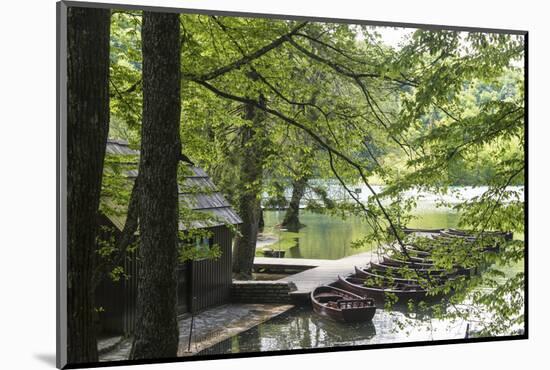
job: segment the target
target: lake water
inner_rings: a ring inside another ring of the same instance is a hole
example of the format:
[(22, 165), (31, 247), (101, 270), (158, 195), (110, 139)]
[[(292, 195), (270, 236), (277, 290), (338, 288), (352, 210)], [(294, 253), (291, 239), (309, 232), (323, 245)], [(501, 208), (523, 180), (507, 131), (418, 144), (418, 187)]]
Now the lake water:
[[(336, 322), (315, 314), (309, 306), (294, 308), (274, 318), (225, 340), (199, 353), (198, 355), (208, 355), (273, 351), (331, 347), (350, 347), (348, 346), (445, 340), (450, 339), (464, 339), (467, 331), (468, 324), (470, 324), (470, 336), (476, 329), (475, 322), (458, 319), (453, 321), (433, 318), (431, 314), (422, 314), (417, 311), (410, 311), (405, 307), (394, 306), (392, 311), (378, 308), (372, 322), (346, 323)], [(508, 276), (523, 270), (523, 260), (511, 266), (502, 267), (501, 270)]]
[[(268, 247), (277, 250), (286, 250), (285, 258), (328, 259), (338, 259), (351, 255), (371, 250), (374, 246), (368, 245), (357, 248), (351, 248), (351, 242), (360, 239), (368, 234), (372, 229), (363, 219), (357, 216), (351, 216), (345, 219), (304, 210), (300, 210), (300, 222), (306, 226), (297, 233), (285, 231), (280, 232), (275, 226), (281, 223), (285, 215), (285, 210), (264, 210), (264, 236), (273, 243)], [(439, 202), (443, 201), (452, 204), (456, 204), (480, 195), (487, 191), (487, 186), (477, 187), (451, 187), (448, 194), (442, 195), (411, 190), (403, 194), (403, 198), (412, 197), (417, 198), (417, 206), (413, 214), (416, 218), (409, 222), (407, 226), (413, 228), (451, 228), (456, 227), (459, 219), (458, 213), (451, 208), (435, 206)], [(332, 185), (327, 189), (330, 196), (336, 199), (344, 199), (346, 195), (342, 188), (336, 185)], [(360, 200), (364, 202), (368, 200), (370, 193), (365, 187), (358, 186), (356, 190)], [(519, 199), (523, 199), (523, 187), (518, 186), (507, 189), (516, 191)], [(257, 255), (262, 255), (261, 249), (266, 246), (266, 242), (259, 242)], [(383, 190), (380, 186), (374, 186), (376, 192)], [(306, 192), (304, 199), (314, 196)], [(291, 196), (289, 188), (287, 196)]]
[[(306, 226), (297, 233), (285, 231), (279, 232), (274, 226), (280, 224), (283, 220), (285, 211), (279, 211), (265, 210), (264, 214), (265, 226), (264, 233), (273, 235), (275, 242), (268, 247), (276, 250), (279, 249), (286, 250), (285, 258), (328, 259), (339, 259), (351, 255), (371, 250), (373, 246), (363, 246), (359, 248), (351, 248), (351, 242), (360, 239), (368, 234), (372, 229), (364, 220), (357, 216), (351, 216), (345, 219), (334, 216), (325, 215), (303, 210), (300, 213), (300, 222)], [(408, 225), (409, 227), (438, 228), (456, 227), (458, 220), (458, 213), (448, 209), (438, 209), (433, 207), (420, 209), (416, 211), (417, 218)]]
[[(452, 322), (433, 318), (429, 315), (422, 315), (402, 309), (396, 309), (389, 311), (378, 309), (372, 322), (348, 324), (336, 322), (320, 317), (313, 312), (310, 307), (296, 307), (288, 312), (228, 339), (200, 353), (202, 355), (256, 352), (329, 347), (342, 347), (383, 343), (396, 343), (450, 339), (463, 339), (466, 333), (467, 321)], [(286, 250), (286, 258), (336, 259), (370, 250), (373, 246), (364, 246), (360, 248), (351, 248), (351, 242), (361, 238), (370, 232), (370, 227), (358, 217), (339, 218), (334, 216), (322, 215), (303, 210), (300, 213), (300, 222), (306, 226), (297, 233), (279, 232), (275, 226), (281, 223), (284, 216), (284, 211), (265, 210), (264, 215), (265, 224), (264, 237), (275, 241), (269, 248)], [(406, 226), (422, 228), (443, 228), (456, 227), (459, 216), (453, 209), (435, 207), (435, 199), (427, 194), (425, 201), (420, 202), (414, 214), (418, 217)], [(500, 269), (508, 276), (523, 270), (523, 260), (511, 266), (507, 266)], [(458, 193), (468, 198), (479, 193), (480, 189), (459, 189)], [(448, 197), (447, 201), (453, 202), (454, 197)], [(515, 235), (516, 238), (523, 239), (523, 235)]]
[[(329, 347), (339, 347), (385, 343), (391, 343), (453, 339), (461, 339), (465, 337), (467, 323), (463, 322), (454, 323), (422, 317), (412, 318), (410, 314), (406, 315), (397, 311), (390, 312), (379, 309), (371, 322), (353, 323), (349, 324), (331, 321), (315, 314), (307, 307), (297, 307), (277, 317), (226, 340), (200, 353), (202, 355), (255, 352)], [(406, 320), (413, 320), (417, 324), (411, 327)], [(398, 322), (408, 323), (403, 327), (398, 326)]]

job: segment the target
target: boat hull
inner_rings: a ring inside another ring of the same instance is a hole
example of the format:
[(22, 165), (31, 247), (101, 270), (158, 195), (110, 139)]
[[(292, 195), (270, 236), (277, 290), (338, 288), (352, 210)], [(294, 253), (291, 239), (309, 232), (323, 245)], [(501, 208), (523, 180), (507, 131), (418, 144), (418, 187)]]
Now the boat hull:
[(354, 278), (345, 278), (339, 275), (338, 282), (342, 288), (361, 296), (373, 298), (375, 301), (377, 306), (383, 306), (387, 299), (393, 296), (398, 300), (394, 303), (405, 304), (411, 301), (431, 300), (436, 296), (427, 296), (427, 291), (419, 286), (410, 286), (410, 289), (393, 289), (389, 288), (368, 286), (362, 285), (359, 282), (349, 281)]
[[(349, 323), (358, 322), (371, 321), (375, 315), (376, 309), (375, 301), (371, 299), (366, 299), (363, 297), (335, 287), (322, 286), (315, 289), (311, 294), (311, 299), (313, 311), (319, 315), (337, 321)], [(342, 299), (337, 303), (337, 297)], [(332, 298), (329, 294), (333, 294)]]

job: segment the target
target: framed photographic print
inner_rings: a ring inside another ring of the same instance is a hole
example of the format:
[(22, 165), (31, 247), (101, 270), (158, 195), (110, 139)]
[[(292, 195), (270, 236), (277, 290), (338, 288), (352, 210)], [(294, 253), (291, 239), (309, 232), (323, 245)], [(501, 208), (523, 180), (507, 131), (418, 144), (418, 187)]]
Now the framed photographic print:
[(528, 35), (526, 31), (370, 21), (62, 1), (57, 4), (58, 38), (58, 266), (57, 367), (72, 368), (196, 360), (518, 339), (527, 339), (527, 59)]

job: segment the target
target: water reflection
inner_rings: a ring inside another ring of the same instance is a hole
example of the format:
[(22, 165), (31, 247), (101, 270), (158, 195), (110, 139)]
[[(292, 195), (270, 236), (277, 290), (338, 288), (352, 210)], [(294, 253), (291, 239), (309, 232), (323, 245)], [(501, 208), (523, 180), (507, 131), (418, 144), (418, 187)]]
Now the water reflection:
[[(395, 306), (392, 311), (378, 310), (372, 322), (347, 324), (335, 322), (318, 316), (312, 312), (311, 308), (299, 307), (218, 344), (200, 353), (205, 354), (236, 353), (363, 345), (383, 343), (397, 343), (451, 339), (460, 339), (465, 338), (467, 322), (461, 320), (453, 321), (434, 319), (430, 313), (425, 311), (409, 311), (407, 307)], [(362, 238), (371, 232), (370, 226), (358, 217), (349, 217), (345, 220), (332, 216), (313, 213), (303, 210), (300, 216), (301, 222), (306, 225), (299, 233), (281, 232), (281, 242), (273, 245), (274, 249), (280, 248), (287, 251), (284, 257), (295, 258), (324, 259), (337, 259), (362, 252), (371, 250), (372, 246), (364, 246), (360, 248), (351, 248), (351, 242)], [(433, 199), (420, 204), (415, 211), (417, 218), (408, 224), (409, 227), (434, 228), (451, 228), (457, 226), (459, 215), (450, 209), (434, 207)], [(273, 226), (279, 224), (283, 219), (284, 211), (265, 211), (264, 215), (266, 230), (276, 235)], [(523, 270), (523, 261), (519, 261), (509, 266), (502, 267), (502, 271), (508, 276)], [(471, 193), (480, 189), (465, 189)], [(515, 235), (516, 238), (522, 239), (524, 235)]]
[[(364, 237), (371, 232), (371, 228), (361, 217), (353, 216), (344, 219), (334, 216), (319, 214), (308, 211), (302, 210), (300, 216), (301, 222), (306, 226), (297, 233), (291, 232), (278, 232), (274, 226), (282, 222), (284, 215), (284, 211), (264, 211), (265, 233), (271, 233), (278, 242), (270, 246), (274, 249), (281, 249), (286, 250), (285, 258), (329, 259), (339, 259), (351, 255), (371, 250), (372, 246), (367, 245), (359, 248), (352, 248), (350, 243)], [(432, 208), (420, 209), (415, 213), (418, 218), (409, 223), (408, 227), (441, 228), (456, 227), (458, 220), (457, 212), (447, 209)], [(281, 236), (281, 242), (278, 241)]]
[(286, 254), (287, 258), (305, 258), (302, 254), (300, 248), (300, 241), (299, 237), (293, 238), (293, 244), (288, 250)]
[[(432, 319), (427, 316), (419, 317), (408, 313), (408, 319), (402, 312), (378, 310), (372, 322), (356, 323), (340, 323), (318, 316), (309, 307), (299, 307), (224, 341), (215, 346), (203, 351), (198, 355), (205, 355), (231, 353), (241, 353), (298, 349), (351, 346), (379, 343), (391, 343), (432, 340), (464, 338), (466, 322), (452, 323)], [(413, 320), (416, 325), (410, 325)]]

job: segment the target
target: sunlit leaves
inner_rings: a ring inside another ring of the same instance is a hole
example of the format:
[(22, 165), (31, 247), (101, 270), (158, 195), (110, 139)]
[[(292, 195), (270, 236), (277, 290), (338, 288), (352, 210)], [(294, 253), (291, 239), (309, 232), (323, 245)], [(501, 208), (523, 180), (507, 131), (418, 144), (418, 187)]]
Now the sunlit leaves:
[[(495, 266), (520, 263), (523, 255), (524, 203), (522, 191), (515, 187), (524, 183), (524, 124), (523, 37), (501, 34), (424, 30), (416, 30), (396, 49), (380, 43), (376, 27), (310, 22), (275, 48), (212, 79), (209, 83), (221, 92), (255, 101), (264, 100), (268, 108), (299, 123), (301, 128), (266, 112), (262, 132), (251, 140), (243, 140), (243, 134), (253, 128), (242, 103), (219, 95), (194, 82), (192, 76), (201, 76), (229, 65), (289, 33), (299, 22), (271, 19), (193, 15), (180, 16), (182, 39), (182, 151), (207, 171), (232, 205), (237, 208), (240, 193), (254, 190), (268, 197), (272, 206), (283, 206), (285, 189), (297, 179), (309, 178), (309, 193), (316, 196), (307, 202), (309, 208), (338, 216), (361, 215), (370, 223), (373, 231), (367, 238), (355, 241), (354, 245), (378, 244), (391, 246), (390, 253), (400, 253), (396, 243), (397, 236), (411, 242), (398, 230), (410, 222), (419, 196), (405, 197), (407, 190), (428, 191), (442, 196), (454, 194), (456, 185), (485, 186), (481, 195), (454, 205), (442, 200), (437, 205), (454, 207), (461, 215), (460, 226), (476, 231), (495, 230), (513, 231), (519, 240), (501, 241), (500, 253), (487, 252), (487, 240), (469, 245), (460, 241), (432, 246), (434, 263), (438, 268), (480, 267), (488, 269), (486, 275), (468, 278), (458, 277), (442, 286), (430, 286), (430, 295), (440, 292), (453, 294), (444, 304), (429, 308), (436, 316), (469, 320), (475, 316), (481, 334), (503, 332), (521, 323), (522, 273), (503, 277)], [(112, 132), (136, 144), (139, 140), (141, 97), (140, 14), (118, 11), (113, 17), (111, 48), (111, 94)], [(253, 148), (262, 148), (263, 182), (242, 183), (238, 166), (256, 157), (242, 157)], [(378, 195), (361, 201), (353, 189), (366, 181), (385, 185)], [(112, 194), (118, 193), (123, 204), (130, 191), (113, 176), (106, 181)], [(183, 249), (182, 259), (198, 258), (194, 249)], [(337, 183), (345, 196), (337, 197), (327, 191)], [(109, 163), (113, 175), (124, 170), (113, 163)], [(434, 242), (416, 240), (418, 248)], [(184, 209), (180, 219), (193, 219)]]

